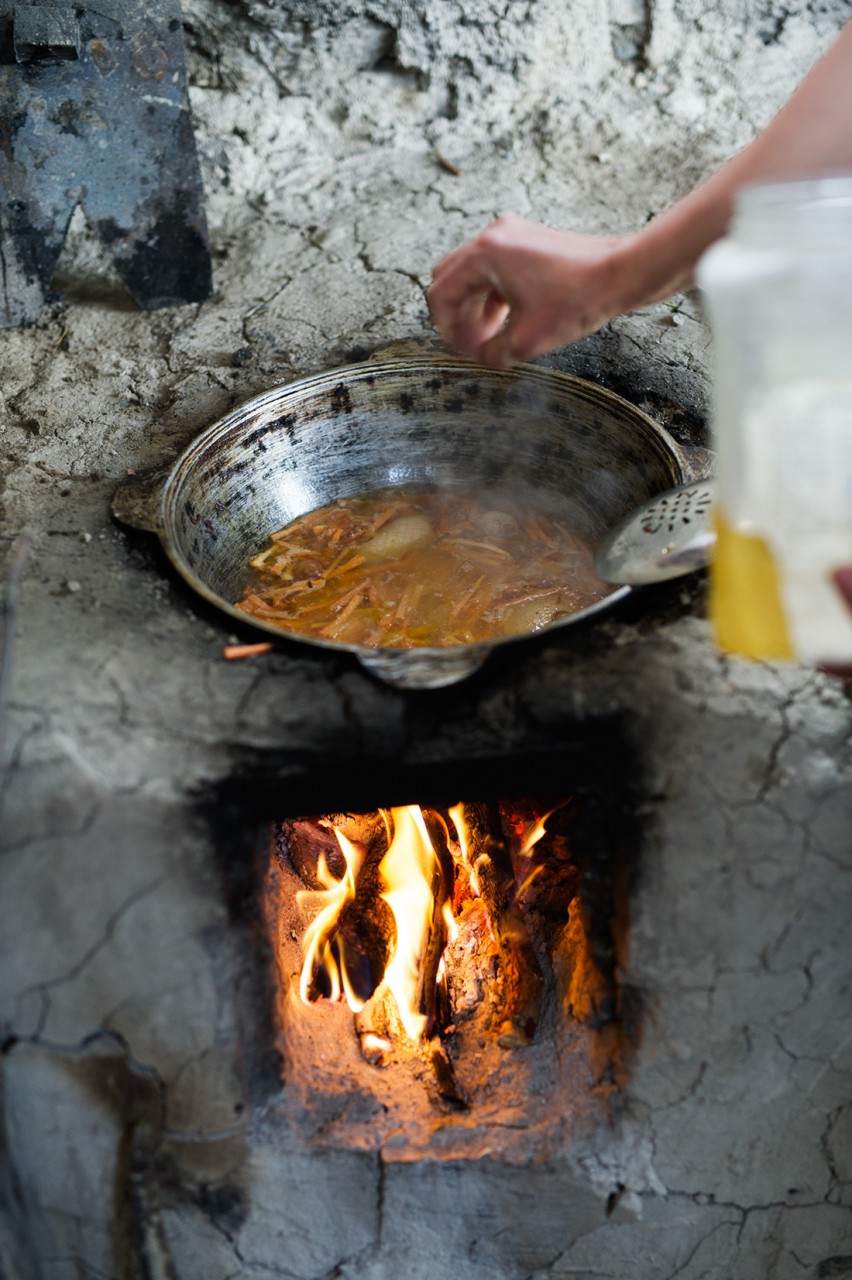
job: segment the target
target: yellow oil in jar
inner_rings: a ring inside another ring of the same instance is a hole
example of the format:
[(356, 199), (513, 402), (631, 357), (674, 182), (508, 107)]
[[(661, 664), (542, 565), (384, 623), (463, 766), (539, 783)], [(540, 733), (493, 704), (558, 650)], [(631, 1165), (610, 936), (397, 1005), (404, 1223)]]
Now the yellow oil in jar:
[(717, 540), (711, 575), (710, 612), (716, 643), (724, 651), (750, 658), (775, 659), (793, 658), (794, 654), (780, 593), (778, 568), (765, 539), (737, 531), (717, 508), (716, 515)]

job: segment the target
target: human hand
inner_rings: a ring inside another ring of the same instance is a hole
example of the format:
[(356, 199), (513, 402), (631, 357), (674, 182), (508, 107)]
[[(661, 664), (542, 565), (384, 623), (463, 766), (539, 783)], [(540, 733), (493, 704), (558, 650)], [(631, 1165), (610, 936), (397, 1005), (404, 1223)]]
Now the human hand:
[(514, 215), (500, 217), (477, 236), (442, 259), (433, 269), (433, 281), (427, 296), (436, 327), (448, 345), (488, 366), (502, 368), (566, 344), (598, 329), (606, 321), (632, 305), (633, 267), (629, 249), (634, 237), (595, 236), (556, 230)]

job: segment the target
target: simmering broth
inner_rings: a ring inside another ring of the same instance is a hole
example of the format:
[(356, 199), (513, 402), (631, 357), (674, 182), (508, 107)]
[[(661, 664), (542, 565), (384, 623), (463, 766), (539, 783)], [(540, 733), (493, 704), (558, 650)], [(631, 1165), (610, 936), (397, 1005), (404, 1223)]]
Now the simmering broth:
[(613, 590), (593, 574), (591, 546), (563, 520), (536, 510), (533, 503), (499, 494), (393, 488), (346, 498), (303, 515), (276, 534), (250, 562), (242, 596), (235, 605), (245, 613), (299, 635), (379, 648), (449, 647), (532, 632), (591, 605)]

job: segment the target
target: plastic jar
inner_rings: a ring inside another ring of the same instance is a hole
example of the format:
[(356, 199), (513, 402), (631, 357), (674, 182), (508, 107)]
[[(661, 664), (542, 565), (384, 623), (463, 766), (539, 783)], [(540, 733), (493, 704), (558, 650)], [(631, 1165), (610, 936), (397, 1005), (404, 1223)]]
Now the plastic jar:
[(729, 234), (704, 254), (696, 275), (707, 306), (715, 353), (713, 436), (718, 458), (717, 546), (711, 576), (711, 614), (717, 643), (724, 650), (756, 658), (797, 658), (807, 662), (852, 663), (852, 614), (831, 580), (833, 570), (852, 563), (852, 174), (792, 183), (749, 187), (739, 193)]

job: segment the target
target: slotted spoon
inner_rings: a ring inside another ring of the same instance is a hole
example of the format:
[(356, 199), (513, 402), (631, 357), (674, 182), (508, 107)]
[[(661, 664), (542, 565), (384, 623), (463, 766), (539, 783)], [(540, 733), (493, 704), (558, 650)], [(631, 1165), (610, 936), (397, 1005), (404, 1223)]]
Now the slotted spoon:
[(595, 570), (604, 581), (628, 585), (645, 585), (684, 575), (707, 565), (711, 558), (716, 539), (712, 515), (716, 494), (716, 482), (707, 479), (680, 486), (655, 496), (652, 500), (638, 508), (615, 527), (598, 546), (595, 558)]

